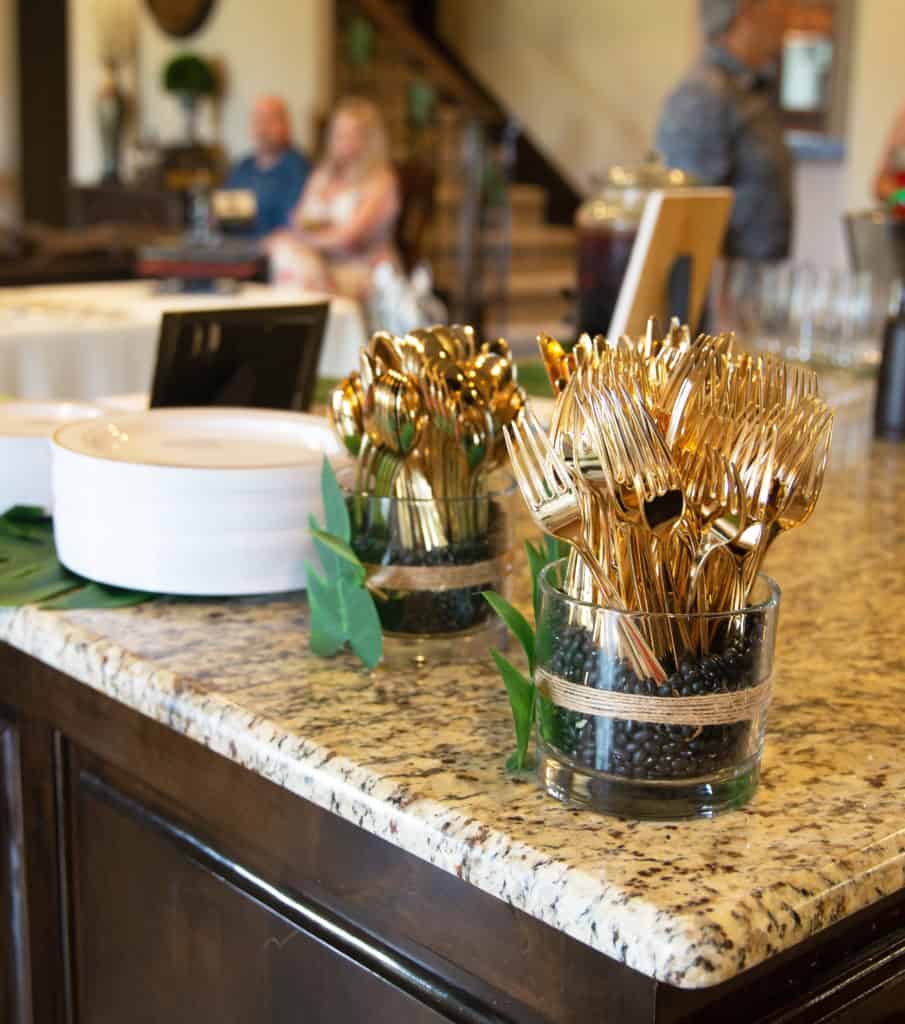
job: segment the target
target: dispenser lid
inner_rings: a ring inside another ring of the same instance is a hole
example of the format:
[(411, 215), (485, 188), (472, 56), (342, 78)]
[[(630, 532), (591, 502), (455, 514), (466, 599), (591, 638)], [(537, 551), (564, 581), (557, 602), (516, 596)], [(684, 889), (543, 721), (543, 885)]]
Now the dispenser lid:
[(694, 175), (680, 169), (667, 167), (656, 152), (650, 152), (641, 163), (634, 165), (613, 165), (606, 174), (605, 183), (608, 187), (650, 189), (698, 186), (701, 182)]

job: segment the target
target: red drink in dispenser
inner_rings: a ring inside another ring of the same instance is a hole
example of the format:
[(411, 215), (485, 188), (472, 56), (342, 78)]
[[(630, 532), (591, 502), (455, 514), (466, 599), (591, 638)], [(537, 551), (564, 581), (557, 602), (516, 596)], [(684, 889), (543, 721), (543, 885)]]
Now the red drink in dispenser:
[(578, 330), (593, 335), (607, 332), (618, 298), (648, 194), (653, 190), (687, 187), (695, 183), (685, 172), (668, 168), (653, 154), (637, 167), (616, 166), (610, 169), (604, 181), (578, 209), (575, 220), (577, 231), (577, 256)]
[(580, 229), (578, 235), (578, 328), (580, 333), (606, 334), (617, 302), (623, 277), (626, 271), (637, 231), (633, 228)]

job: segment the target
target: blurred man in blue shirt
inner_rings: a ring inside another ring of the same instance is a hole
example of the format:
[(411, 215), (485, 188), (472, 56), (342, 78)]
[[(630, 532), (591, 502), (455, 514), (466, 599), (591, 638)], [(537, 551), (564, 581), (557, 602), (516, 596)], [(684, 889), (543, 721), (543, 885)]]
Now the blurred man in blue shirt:
[(252, 132), (255, 142), (255, 152), (240, 160), (233, 168), (224, 187), (228, 189), (244, 189), (254, 192), (257, 205), (257, 214), (254, 232), (260, 238), (288, 225), (291, 213), (301, 194), (310, 166), (304, 155), (292, 145), (288, 110), (284, 101), (276, 96), (263, 96), (256, 102), (252, 120)]

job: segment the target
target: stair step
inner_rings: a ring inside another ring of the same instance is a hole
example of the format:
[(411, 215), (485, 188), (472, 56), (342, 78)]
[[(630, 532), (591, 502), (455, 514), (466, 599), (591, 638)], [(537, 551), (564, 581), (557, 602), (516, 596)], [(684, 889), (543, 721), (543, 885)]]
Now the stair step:
[[(509, 189), (510, 201), (514, 207), (519, 206), (538, 206), (543, 208), (546, 202), (546, 193), (542, 186), (520, 183), (513, 183)], [(436, 194), (436, 201), (438, 206), (451, 206), (458, 207), (462, 200), (463, 190), (461, 186), (453, 184), (446, 184), (438, 187)]]
[(575, 338), (575, 327), (570, 323), (563, 320), (550, 319), (546, 320), (514, 318), (517, 314), (515, 310), (505, 321), (495, 321), (489, 318), (486, 323), (484, 333), (485, 337), (504, 336), (517, 360), (538, 359), (537, 335), (544, 332), (561, 341)]
[[(542, 187), (528, 184), (512, 184), (509, 193), (514, 228), (540, 226), (544, 221), (547, 198), (545, 191)], [(436, 202), (435, 224), (439, 233), (455, 234), (464, 194), (462, 187), (453, 180), (439, 183), (434, 197)]]
[[(565, 294), (574, 294), (576, 286), (575, 270), (570, 265), (556, 269), (535, 271), (512, 271), (509, 276), (507, 290), (512, 298), (559, 297)], [(485, 270), (484, 281), (488, 294), (492, 294), (499, 290), (498, 280), (495, 273), (495, 269), (492, 265)]]
[(575, 290), (575, 268), (571, 267), (554, 270), (532, 271), (519, 271), (511, 273), (509, 283), (509, 294), (514, 297), (530, 297), (554, 295), (559, 296), (566, 290)]
[[(575, 262), (575, 232), (569, 227), (549, 225), (528, 226), (513, 229), (510, 262), (512, 272), (551, 271), (573, 269)], [(455, 234), (441, 236), (435, 235), (426, 248), (433, 266), (435, 279), (439, 282), (455, 281), (460, 276), (457, 257), (458, 247)], [(485, 239), (484, 254), (485, 265), (491, 265), (500, 255), (500, 238), (491, 235)]]
[[(576, 231), (568, 225), (540, 224), (512, 229), (512, 248), (530, 248), (536, 246), (549, 246), (573, 254), (576, 242)], [(442, 250), (455, 248), (458, 242), (458, 232), (434, 231), (432, 226), (430, 241), (433, 247)], [(485, 234), (485, 243), (492, 246), (498, 245), (504, 240), (499, 232), (488, 230)]]
[[(515, 273), (523, 271), (540, 271), (549, 272), (561, 270), (571, 266), (573, 261), (569, 256), (543, 249), (521, 249), (513, 252), (510, 259), (510, 270)], [(448, 288), (460, 278), (460, 265), (453, 255), (446, 257), (435, 253), (426, 257), (433, 269), (434, 278), (438, 283), (438, 287)], [(485, 253), (484, 266), (486, 273), (491, 274), (495, 271), (492, 261), (493, 253)]]
[(510, 276), (505, 295), (500, 295), (500, 286), (492, 271), (486, 274), (483, 282), (487, 303), (485, 311), (489, 323), (502, 323), (509, 320), (536, 325), (535, 333), (549, 324), (561, 322), (573, 310), (574, 300), (567, 297), (565, 293), (575, 288), (575, 273), (573, 267), (558, 270), (544, 271), (513, 272)]
[(487, 306), (487, 320), (492, 323), (499, 320), (504, 316), (511, 321), (536, 324), (535, 335), (545, 324), (562, 321), (572, 311), (573, 303), (554, 292), (545, 293), (510, 294), (505, 301), (490, 301)]

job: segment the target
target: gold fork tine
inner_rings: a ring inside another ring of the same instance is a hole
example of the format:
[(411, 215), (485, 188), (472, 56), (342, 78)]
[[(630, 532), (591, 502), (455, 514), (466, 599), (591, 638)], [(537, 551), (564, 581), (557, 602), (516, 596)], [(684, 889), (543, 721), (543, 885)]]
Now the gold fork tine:
[[(513, 460), (513, 468), (533, 519), (542, 530), (565, 541), (574, 549), (593, 578), (607, 603), (621, 605), (620, 595), (597, 561), (587, 538), (584, 518), (589, 502), (581, 500), (586, 494), (579, 474), (572, 472), (550, 443), (536, 417), (529, 411), (523, 424), (514, 423), (507, 439), (507, 447)], [(629, 621), (623, 628), (631, 659), (640, 678), (653, 677), (660, 683), (666, 678), (662, 668), (636, 628)]]
[(520, 489), (532, 514), (535, 507), (541, 499), (541, 495), (535, 491), (531, 474), (523, 462), (523, 455), (518, 422), (514, 422), (504, 429), (504, 437), (511, 464)]

